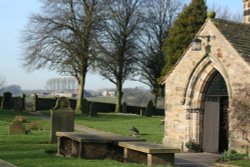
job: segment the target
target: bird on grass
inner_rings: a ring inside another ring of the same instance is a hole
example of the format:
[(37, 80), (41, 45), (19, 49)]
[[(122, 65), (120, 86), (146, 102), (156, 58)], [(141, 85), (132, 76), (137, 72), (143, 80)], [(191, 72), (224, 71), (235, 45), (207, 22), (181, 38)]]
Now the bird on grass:
[(131, 135), (135, 136), (137, 136), (141, 133), (140, 132), (137, 128), (133, 126), (130, 130), (130, 132), (131, 130), (133, 134)]

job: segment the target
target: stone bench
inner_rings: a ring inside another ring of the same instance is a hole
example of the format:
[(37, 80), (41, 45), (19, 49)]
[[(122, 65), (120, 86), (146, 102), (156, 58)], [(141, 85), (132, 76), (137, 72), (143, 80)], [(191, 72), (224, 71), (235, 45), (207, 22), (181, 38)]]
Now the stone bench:
[(119, 142), (118, 145), (119, 146), (123, 148), (124, 148), (124, 162), (130, 162), (150, 165), (163, 165), (174, 164), (174, 159), (175, 153), (177, 153), (181, 151), (178, 149), (172, 148), (168, 148), (164, 146), (159, 144), (155, 144), (146, 142)]
[(58, 145), (57, 154), (60, 155), (65, 156), (82, 158), (91, 159), (103, 159), (108, 158), (118, 160), (118, 161), (122, 161), (123, 153), (123, 149), (120, 147), (118, 147), (118, 142), (125, 141), (146, 141), (143, 139), (139, 139), (134, 137), (124, 136), (116, 134), (110, 133), (103, 133), (103, 132), (99, 134), (98, 133), (76, 132), (56, 132), (56, 136), (58, 137)]

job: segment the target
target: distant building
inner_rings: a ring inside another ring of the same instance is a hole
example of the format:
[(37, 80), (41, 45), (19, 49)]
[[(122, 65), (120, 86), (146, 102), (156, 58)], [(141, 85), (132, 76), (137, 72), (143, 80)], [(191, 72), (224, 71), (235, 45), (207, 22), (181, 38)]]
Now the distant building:
[(109, 96), (113, 97), (116, 96), (116, 92), (112, 90), (105, 90), (102, 92), (102, 96)]

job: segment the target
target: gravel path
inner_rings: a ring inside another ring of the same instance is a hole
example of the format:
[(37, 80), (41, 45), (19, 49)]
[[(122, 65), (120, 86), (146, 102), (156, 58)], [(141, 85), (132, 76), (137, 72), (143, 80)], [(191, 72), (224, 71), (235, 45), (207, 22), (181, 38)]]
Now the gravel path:
[(4, 161), (0, 159), (0, 167), (17, 167), (15, 165), (11, 164), (8, 162)]
[(213, 163), (219, 159), (220, 157), (220, 155), (219, 154), (203, 153), (178, 153), (176, 154), (175, 155), (175, 165), (179, 167), (211, 167)]

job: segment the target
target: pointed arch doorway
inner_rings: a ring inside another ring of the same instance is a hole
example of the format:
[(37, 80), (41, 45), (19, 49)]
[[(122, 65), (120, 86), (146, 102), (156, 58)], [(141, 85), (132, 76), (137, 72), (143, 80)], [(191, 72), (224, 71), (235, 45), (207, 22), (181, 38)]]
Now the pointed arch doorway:
[(201, 141), (204, 153), (205, 152), (215, 153), (222, 152), (228, 149), (228, 96), (227, 87), (224, 79), (222, 75), (216, 70), (210, 76), (207, 81), (205, 85), (203, 97), (204, 99), (204, 109), (202, 131), (202, 141)]

